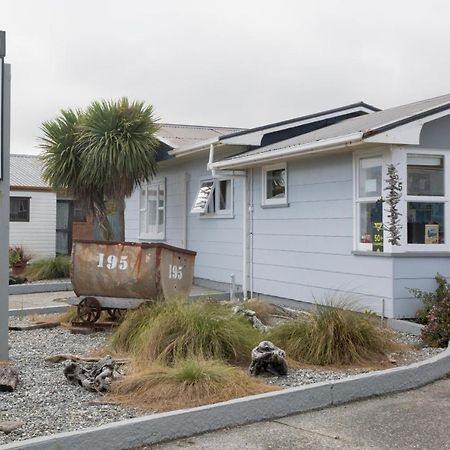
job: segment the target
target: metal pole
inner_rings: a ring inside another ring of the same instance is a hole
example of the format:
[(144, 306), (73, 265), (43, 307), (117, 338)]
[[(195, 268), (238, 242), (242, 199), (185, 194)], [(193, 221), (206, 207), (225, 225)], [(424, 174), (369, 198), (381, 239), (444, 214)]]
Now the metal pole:
[(9, 304), (8, 259), (9, 237), (9, 169), (10, 137), (10, 81), (11, 77), (10, 66), (4, 63), (5, 33), (0, 31), (0, 57), (2, 74), (1, 93), (1, 102), (0, 100), (2, 115), (0, 118), (1, 122), (1, 169), (0, 192), (0, 360), (7, 360), (9, 356), (8, 351), (8, 316)]
[(243, 257), (242, 278), (242, 282), (243, 298), (245, 302), (247, 300), (248, 288), (248, 213), (249, 215), (248, 206), (248, 189), (247, 174), (243, 179), (243, 237)]

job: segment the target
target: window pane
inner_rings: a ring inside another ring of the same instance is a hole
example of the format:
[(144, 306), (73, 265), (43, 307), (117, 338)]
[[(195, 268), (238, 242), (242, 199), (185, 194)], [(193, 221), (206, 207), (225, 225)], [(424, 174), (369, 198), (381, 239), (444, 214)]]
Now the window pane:
[(373, 243), (373, 239), (375, 228), (374, 223), (382, 223), (382, 202), (374, 202), (372, 203), (360, 203), (360, 243)]
[(408, 209), (407, 239), (409, 244), (444, 244), (444, 203), (432, 203), (408, 202)]
[(147, 232), (156, 232), (157, 216), (157, 196), (158, 192), (157, 190), (157, 186), (148, 186), (147, 202), (147, 206), (148, 226)]
[(29, 198), (11, 197), (10, 200), (10, 221), (29, 221)]
[(408, 156), (407, 179), (407, 195), (444, 196), (444, 156), (428, 155), (422, 155), (410, 154)]
[(267, 199), (278, 198), (285, 198), (285, 169), (276, 169), (278, 170), (266, 171), (266, 181), (267, 185), (266, 190)]
[(219, 209), (222, 210), (226, 210), (230, 209), (231, 201), (230, 197), (231, 195), (231, 180), (221, 180), (219, 186), (219, 194), (220, 198), (219, 200), (220, 204)]
[(159, 191), (158, 198), (158, 203), (160, 208), (163, 208), (164, 206), (165, 195), (164, 194), (164, 186), (163, 184), (159, 184), (158, 187), (158, 193)]
[(191, 211), (191, 213), (204, 213), (206, 210), (212, 194), (213, 194), (213, 189), (214, 181), (206, 181), (202, 183)]
[(382, 163), (380, 157), (373, 157), (371, 158), (364, 158), (360, 159), (359, 168), (359, 197), (377, 197), (381, 196), (382, 168)]

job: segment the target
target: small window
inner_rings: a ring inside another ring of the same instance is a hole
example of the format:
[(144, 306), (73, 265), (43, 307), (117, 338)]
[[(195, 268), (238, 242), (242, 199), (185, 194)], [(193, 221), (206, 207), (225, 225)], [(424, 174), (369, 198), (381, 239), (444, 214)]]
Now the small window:
[(30, 222), (30, 197), (10, 197), (10, 222)]
[(262, 202), (263, 205), (272, 205), (287, 204), (287, 173), (286, 164), (280, 164), (276, 165), (263, 167), (262, 172), (263, 191)]
[(408, 185), (407, 194), (413, 196), (444, 196), (444, 157), (439, 155), (417, 154), (409, 154), (407, 160), (407, 177)]
[(202, 182), (194, 204), (191, 210), (191, 213), (198, 213), (210, 216), (213, 215), (232, 215), (233, 211), (232, 204), (232, 199), (233, 195), (232, 190), (233, 185), (231, 179), (219, 179), (217, 180), (207, 180)]
[(163, 240), (165, 237), (165, 180), (148, 183), (147, 185), (142, 187), (140, 193), (140, 238), (145, 239)]
[(76, 222), (82, 223), (86, 222), (86, 213), (85, 209), (80, 202), (76, 201), (74, 201), (73, 206), (73, 221)]
[(359, 161), (359, 197), (381, 197), (382, 170), (382, 163), (380, 157), (371, 157), (369, 158), (361, 158)]

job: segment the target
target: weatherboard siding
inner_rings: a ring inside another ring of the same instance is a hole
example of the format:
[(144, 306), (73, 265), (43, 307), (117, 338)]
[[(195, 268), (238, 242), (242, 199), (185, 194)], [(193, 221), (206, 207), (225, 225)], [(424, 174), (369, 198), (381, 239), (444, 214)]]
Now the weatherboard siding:
[(11, 197), (30, 197), (30, 222), (10, 222), (10, 245), (19, 245), (23, 246), (24, 250), (34, 258), (38, 258), (55, 256), (56, 230), (56, 194), (52, 192), (14, 191), (12, 187), (10, 194)]
[[(166, 179), (166, 225), (164, 242), (176, 246), (183, 246), (183, 226), (185, 186), (185, 173), (188, 177), (187, 188), (188, 192), (187, 199), (187, 248), (197, 252), (194, 277), (224, 283), (230, 283), (231, 275), (235, 275), (237, 284), (242, 284), (242, 199), (242, 180), (234, 180), (233, 199), (234, 213), (232, 218), (209, 218), (189, 213), (198, 192), (200, 180), (212, 176), (206, 169), (207, 156), (179, 164), (173, 163), (169, 166), (161, 168), (157, 177)], [(139, 192), (135, 191), (126, 202), (125, 218), (126, 224), (126, 239), (132, 241), (146, 241), (139, 238)]]
[(361, 257), (352, 254), (353, 238), (353, 187), (351, 154), (347, 154), (293, 161), (288, 162), (288, 207), (261, 208), (262, 169), (253, 169), (253, 288), (256, 293), (308, 302), (345, 299), (363, 308), (382, 313), (383, 298), (385, 302), (385, 313), (389, 315), (393, 313), (392, 302), (392, 261), (388, 258)]

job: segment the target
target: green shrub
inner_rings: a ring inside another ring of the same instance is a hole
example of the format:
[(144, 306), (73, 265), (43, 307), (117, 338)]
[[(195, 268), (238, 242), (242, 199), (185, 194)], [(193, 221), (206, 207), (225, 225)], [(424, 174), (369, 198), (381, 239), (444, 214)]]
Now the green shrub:
[(447, 347), (450, 339), (450, 298), (448, 297), (433, 305), (427, 317), (427, 323), (422, 330), (422, 338), (425, 343), (434, 347)]
[(164, 300), (128, 313), (125, 318), (112, 337), (111, 346), (114, 351), (131, 353), (140, 361), (145, 362), (158, 360), (171, 365), (176, 359), (193, 356), (198, 357), (220, 359), (230, 362), (240, 363), (249, 362), (252, 348), (258, 344), (260, 335), (246, 319), (234, 315), (228, 306), (212, 301), (203, 301), (189, 302), (173, 300)]
[(287, 356), (303, 363), (323, 365), (345, 365), (357, 363), (361, 364), (378, 361), (394, 348), (394, 344), (386, 332), (377, 325), (377, 320), (368, 314), (355, 312), (342, 305), (316, 305), (310, 316), (281, 324), (273, 328), (267, 338), (285, 351)]
[(26, 264), (31, 258), (30, 256), (26, 254), (22, 246), (12, 246), (14, 247), (9, 247), (9, 266), (10, 268), (19, 263), (23, 263)]
[(445, 277), (437, 273), (435, 277), (438, 286), (435, 292), (426, 292), (416, 288), (410, 288), (409, 291), (418, 299), (422, 300), (423, 306), (417, 311), (416, 316), (419, 323), (426, 324), (428, 319), (427, 318), (431, 310), (434, 306), (442, 301), (450, 298), (450, 286)]
[(30, 280), (38, 280), (51, 279), (66, 278), (70, 278), (70, 257), (66, 256), (56, 256), (58, 257), (37, 260), (28, 265), (25, 272), (25, 276)]
[(218, 402), (240, 397), (277, 390), (277, 387), (267, 385), (254, 378), (249, 377), (245, 372), (235, 367), (230, 366), (219, 360), (207, 360), (196, 358), (178, 359), (172, 367), (155, 363), (147, 367), (139, 369), (113, 384), (111, 398), (121, 403), (159, 411), (170, 410)]

